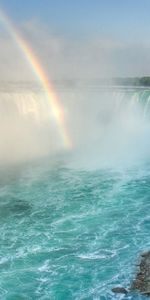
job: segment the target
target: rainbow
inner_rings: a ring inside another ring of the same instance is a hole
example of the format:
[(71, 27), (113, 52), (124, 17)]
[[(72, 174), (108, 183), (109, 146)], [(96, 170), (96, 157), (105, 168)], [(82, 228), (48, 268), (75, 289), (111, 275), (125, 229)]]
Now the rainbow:
[(50, 83), (48, 76), (45, 71), (37, 56), (35, 54), (27, 41), (22, 37), (20, 33), (15, 27), (8, 17), (4, 14), (4, 12), (0, 10), (0, 20), (9, 33), (12, 38), (16, 43), (23, 54), (24, 54), (25, 58), (30, 66), (35, 75), (42, 85), (47, 99), (50, 105), (51, 110), (54, 117), (56, 121), (58, 128), (63, 144), (65, 148), (72, 148), (72, 144), (68, 131), (66, 127), (64, 113), (63, 108), (55, 92)]

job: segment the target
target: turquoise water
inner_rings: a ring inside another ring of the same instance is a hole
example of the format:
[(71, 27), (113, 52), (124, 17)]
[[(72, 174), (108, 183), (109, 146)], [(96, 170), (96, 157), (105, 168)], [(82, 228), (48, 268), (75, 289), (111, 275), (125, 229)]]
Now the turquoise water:
[(120, 285), (128, 289), (136, 272), (136, 266), (140, 253), (150, 248), (150, 241), (149, 237), (150, 227), (150, 146), (149, 138), (150, 128), (149, 116), (150, 108), (150, 91), (142, 89), (135, 91), (131, 89), (109, 92), (90, 87), (84, 91), (80, 88), (77, 92), (69, 90), (59, 91), (69, 112), (68, 126), (74, 142), (77, 146), (72, 153), (55, 156), (51, 156), (39, 161), (0, 169), (0, 300), (32, 300), (36, 299), (47, 300), (94, 300), (127, 299), (136, 300), (145, 298), (137, 294), (116, 295), (111, 292), (112, 287)]
[[(122, 299), (123, 296), (118, 296), (111, 293), (111, 288), (119, 284), (128, 288), (135, 272), (138, 256), (140, 252), (150, 247), (149, 233), (150, 229), (150, 165), (142, 163), (128, 168), (96, 169), (74, 168), (61, 159), (52, 164), (47, 160), (24, 167), (12, 168), (1, 171), (0, 205), (0, 299), (8, 300), (41, 299), (45, 300), (52, 299), (64, 300), (79, 299)], [(144, 297), (136, 295), (124, 296), (124, 299), (144, 299)]]

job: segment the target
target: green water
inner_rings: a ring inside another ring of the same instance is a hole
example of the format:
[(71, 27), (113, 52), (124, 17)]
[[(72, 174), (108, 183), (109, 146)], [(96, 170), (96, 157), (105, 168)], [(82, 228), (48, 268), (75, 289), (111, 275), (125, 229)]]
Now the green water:
[[(45, 300), (52, 299), (64, 300), (79, 299), (120, 299), (111, 292), (111, 288), (119, 284), (128, 288), (134, 275), (136, 262), (140, 252), (150, 247), (149, 233), (150, 229), (150, 165), (144, 164), (137, 165), (131, 168), (105, 169), (84, 169), (72, 168), (64, 162), (60, 161), (52, 164), (47, 160), (28, 167), (4, 170), (1, 178), (0, 201), (0, 299), (6, 300), (41, 299)], [(137, 295), (124, 296), (124, 299), (143, 299)]]

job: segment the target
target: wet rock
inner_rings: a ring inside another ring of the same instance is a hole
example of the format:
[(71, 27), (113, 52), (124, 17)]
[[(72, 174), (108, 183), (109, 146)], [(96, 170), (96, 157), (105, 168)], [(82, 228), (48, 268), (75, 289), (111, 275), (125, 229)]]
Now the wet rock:
[(128, 292), (125, 288), (121, 287), (114, 287), (113, 289), (112, 287), (112, 292), (116, 293), (127, 294)]
[(141, 254), (141, 259), (139, 264), (138, 265), (139, 270), (138, 271), (135, 278), (132, 283), (130, 290), (133, 291), (138, 291), (142, 294), (146, 296), (150, 296), (150, 251), (148, 251)]
[(140, 255), (143, 257), (148, 257), (150, 255), (150, 251), (145, 251), (147, 252), (144, 252)]

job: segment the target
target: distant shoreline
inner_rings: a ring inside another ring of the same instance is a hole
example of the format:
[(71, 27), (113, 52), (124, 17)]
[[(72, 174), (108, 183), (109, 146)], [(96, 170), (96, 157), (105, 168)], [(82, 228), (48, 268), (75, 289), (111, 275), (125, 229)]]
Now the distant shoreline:
[[(150, 89), (150, 76), (145, 76), (143, 77), (125, 77), (103, 78), (92, 78), (94, 79), (86, 78), (77, 78), (79, 79), (74, 78), (55, 79), (50, 79), (50, 84), (54, 85), (54, 87), (59, 88), (63, 87), (72, 88), (84, 88), (82, 87), (96, 88), (96, 87), (104, 89), (108, 88), (109, 89), (126, 89), (124, 88), (131, 89)], [(10, 91), (18, 89), (22, 91), (23, 90), (33, 90), (37, 91), (42, 89), (42, 85), (37, 81), (15, 81), (7, 80), (9, 81), (3, 80), (5, 81), (0, 81), (0, 91), (3, 91), (10, 90)]]

